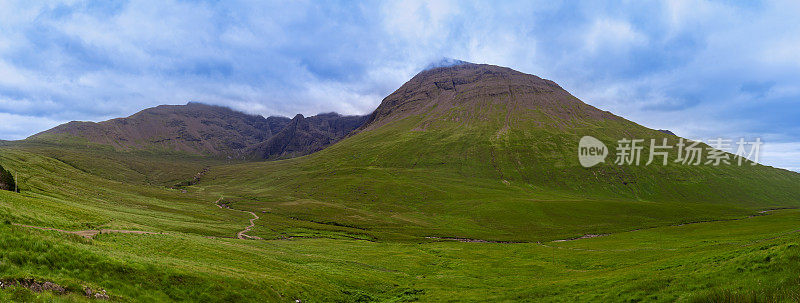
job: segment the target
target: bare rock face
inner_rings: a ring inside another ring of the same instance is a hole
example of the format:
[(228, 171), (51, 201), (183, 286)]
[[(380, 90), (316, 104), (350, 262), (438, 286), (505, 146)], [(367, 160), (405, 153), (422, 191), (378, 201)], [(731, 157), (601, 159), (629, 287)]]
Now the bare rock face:
[[(302, 155), (319, 150), (339, 140), (356, 128), (365, 120), (364, 116), (342, 116), (334, 113), (322, 114), (307, 118), (302, 117), (297, 121), (284, 117), (264, 117), (242, 113), (223, 107), (191, 102), (185, 105), (163, 105), (147, 109), (126, 118), (119, 118), (97, 123), (73, 121), (35, 135), (31, 139), (49, 140), (54, 135), (65, 135), (83, 138), (91, 142), (110, 145), (119, 150), (148, 150), (175, 151), (222, 157), (248, 158), (256, 154), (265, 158), (283, 158)], [(293, 126), (290, 130), (282, 131), (288, 126)]]
[(334, 113), (327, 113), (306, 118), (301, 114), (296, 115), (286, 127), (277, 134), (266, 141), (253, 147), (251, 153), (259, 157), (267, 159), (278, 159), (289, 158), (309, 154), (320, 150), (340, 140), (364, 123), (366, 116), (344, 116)]

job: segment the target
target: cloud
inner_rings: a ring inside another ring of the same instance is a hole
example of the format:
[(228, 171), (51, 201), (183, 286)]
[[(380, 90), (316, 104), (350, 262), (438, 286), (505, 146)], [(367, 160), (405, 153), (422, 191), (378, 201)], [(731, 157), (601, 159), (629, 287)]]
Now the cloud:
[(633, 46), (639, 46), (647, 43), (647, 37), (633, 28), (630, 23), (623, 21), (611, 19), (601, 19), (595, 21), (589, 28), (586, 34), (584, 44), (588, 52), (594, 53), (604, 48), (608, 48), (614, 51), (623, 51)]
[(760, 162), (766, 165), (773, 166), (795, 171), (800, 172), (800, 143), (770, 143), (764, 145), (761, 153)]
[(431, 62), (443, 57), (507, 66), (556, 81), (582, 100), (650, 127), (670, 129), (683, 136), (698, 138), (760, 136), (787, 149), (771, 157), (776, 166), (794, 167), (792, 150), (800, 140), (800, 39), (800, 21), (795, 17), (800, 5), (794, 1), (734, 2), (681, 0), (653, 2), (627, 1), (596, 1), (559, 3), (550, 1), (425, 1), (355, 2), (185, 1), (41, 2), (0, 0), (0, 119), (0, 139), (18, 139), (68, 120), (99, 120), (129, 115), (146, 107), (195, 101), (224, 105), (252, 113), (289, 116), (334, 111), (350, 114), (368, 114), (382, 99)]
[(45, 130), (69, 121), (59, 120), (54, 120), (42, 117), (18, 115), (5, 113), (0, 112), (0, 133), (4, 133), (6, 140), (16, 140), (23, 139), (30, 135), (30, 129), (38, 129)]

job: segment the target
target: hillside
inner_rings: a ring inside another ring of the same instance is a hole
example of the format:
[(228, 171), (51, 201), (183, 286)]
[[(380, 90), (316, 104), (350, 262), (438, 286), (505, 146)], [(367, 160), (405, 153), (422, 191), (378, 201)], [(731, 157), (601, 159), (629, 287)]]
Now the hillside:
[[(674, 144), (678, 137), (644, 127), (582, 102), (551, 81), (502, 67), (466, 63), (423, 71), (386, 98), (355, 134), (336, 144), (307, 157), (272, 163), (253, 163), (215, 167), (200, 187), (229, 196), (247, 197), (239, 206), (331, 225), (351, 227), (350, 231), (378, 237), (459, 237), (507, 241), (539, 241), (629, 230), (646, 227), (710, 220), (746, 215), (760, 209), (800, 206), (800, 174), (758, 165), (693, 166), (680, 164), (627, 166), (614, 165), (612, 160), (592, 168), (581, 167), (576, 156), (579, 138), (586, 135), (594, 136), (612, 148), (621, 138), (668, 139)], [(677, 157), (671, 153), (670, 164)]]
[[(266, 118), (261, 116), (242, 113), (223, 107), (191, 102), (185, 105), (163, 105), (143, 110), (129, 117), (114, 119), (97, 123), (74, 121), (34, 135), (28, 140), (60, 141), (64, 135), (85, 139), (90, 142), (111, 146), (120, 151), (148, 150), (153, 151), (180, 152), (197, 155), (205, 155), (243, 159), (253, 156), (267, 158), (284, 158), (290, 156), (299, 156), (319, 150), (337, 141), (359, 126), (364, 118), (359, 116), (343, 116), (333, 113), (309, 117), (307, 124), (313, 126), (313, 132), (280, 132), (288, 126), (296, 124), (290, 118), (273, 116)], [(258, 153), (252, 152), (265, 145), (271, 147)], [(269, 143), (267, 142), (279, 142), (284, 144)], [(292, 138), (296, 134), (301, 137)]]

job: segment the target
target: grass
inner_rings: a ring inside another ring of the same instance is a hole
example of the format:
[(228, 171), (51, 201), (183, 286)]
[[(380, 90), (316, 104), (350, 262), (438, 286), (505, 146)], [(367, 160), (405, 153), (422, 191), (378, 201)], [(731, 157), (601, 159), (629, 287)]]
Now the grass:
[[(158, 301), (288, 301), (299, 298), (307, 302), (334, 301), (500, 301), (671, 301), (676, 300), (717, 302), (721, 299), (742, 302), (739, 298), (750, 295), (770, 301), (789, 301), (797, 298), (800, 250), (796, 231), (799, 211), (786, 210), (749, 219), (657, 228), (569, 242), (516, 244), (441, 242), (405, 243), (330, 239), (308, 239), (257, 241), (214, 239), (188, 234), (150, 235), (108, 234), (89, 240), (59, 233), (6, 226), (2, 227), (2, 274), (7, 277), (35, 277), (79, 289), (86, 284), (108, 290), (117, 300)], [(3, 294), (10, 298), (19, 292)]]
[(109, 146), (89, 142), (81, 138), (69, 137), (62, 135), (49, 135), (5, 144), (7, 149), (22, 150), (51, 158), (90, 174), (111, 180), (138, 185), (165, 186), (172, 186), (182, 182), (192, 180), (193, 176), (207, 167), (231, 163), (232, 160), (211, 158), (179, 152), (170, 152), (159, 150), (140, 150), (125, 152), (120, 152)]
[(215, 236), (229, 235), (239, 229), (242, 220), (249, 217), (244, 214), (219, 212), (217, 207), (212, 203), (219, 197), (215, 197), (161, 187), (145, 186), (101, 178), (54, 159), (28, 152), (16, 150), (3, 150), (0, 159), (10, 169), (19, 175), (21, 194), (0, 193), (4, 203), (0, 206), (0, 216), (4, 220), (22, 224), (69, 229), (85, 229), (96, 228), (141, 230), (155, 232), (170, 231), (205, 234)]

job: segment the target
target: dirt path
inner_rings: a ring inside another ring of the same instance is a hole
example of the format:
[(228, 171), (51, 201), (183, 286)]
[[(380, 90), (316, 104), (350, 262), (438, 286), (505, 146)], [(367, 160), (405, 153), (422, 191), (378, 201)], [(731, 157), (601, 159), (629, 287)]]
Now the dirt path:
[(215, 205), (222, 209), (225, 209), (247, 213), (253, 216), (253, 218), (249, 219), (250, 225), (245, 227), (242, 231), (238, 232), (236, 236), (239, 239), (254, 239), (258, 240), (263, 239), (259, 237), (247, 235), (246, 233), (252, 230), (255, 225), (254, 221), (261, 218), (254, 212), (242, 210), (239, 210), (231, 208), (226, 204), (221, 204), (222, 198), (221, 196), (215, 203)]
[(36, 229), (43, 230), (58, 231), (59, 232), (78, 235), (90, 239), (99, 234), (114, 233), (139, 234), (160, 234), (162, 233), (148, 232), (146, 231), (128, 230), (100, 229), (96, 230), (85, 230), (71, 231), (53, 228), (27, 225), (22, 224), (12, 223), (13, 225), (23, 227)]

